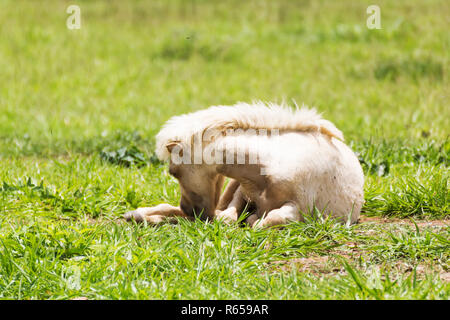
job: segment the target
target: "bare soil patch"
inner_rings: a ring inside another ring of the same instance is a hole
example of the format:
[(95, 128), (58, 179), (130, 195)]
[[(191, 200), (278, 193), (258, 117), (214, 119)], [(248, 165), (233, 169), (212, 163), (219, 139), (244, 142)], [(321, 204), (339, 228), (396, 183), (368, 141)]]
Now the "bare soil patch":
[[(366, 223), (390, 224), (402, 224), (407, 225), (414, 226), (414, 224), (411, 220), (407, 219), (403, 219), (392, 217), (368, 216), (361, 215), (358, 221), (359, 224)], [(415, 221), (418, 227), (450, 227), (450, 219), (445, 219), (443, 220), (423, 220)]]

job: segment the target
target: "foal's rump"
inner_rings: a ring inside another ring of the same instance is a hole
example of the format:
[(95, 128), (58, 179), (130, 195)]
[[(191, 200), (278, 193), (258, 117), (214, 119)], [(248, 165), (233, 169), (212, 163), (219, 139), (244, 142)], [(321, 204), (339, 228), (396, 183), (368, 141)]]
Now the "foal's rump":
[(314, 207), (326, 215), (330, 214), (334, 217), (346, 221), (350, 217), (352, 224), (358, 220), (361, 208), (364, 201), (363, 189), (364, 177), (359, 161), (353, 151), (340, 140), (316, 133), (291, 132), (272, 138), (267, 147), (271, 149), (270, 156), (265, 159), (268, 175), (284, 184), (289, 183), (295, 192), (295, 202), (303, 213), (311, 212)]

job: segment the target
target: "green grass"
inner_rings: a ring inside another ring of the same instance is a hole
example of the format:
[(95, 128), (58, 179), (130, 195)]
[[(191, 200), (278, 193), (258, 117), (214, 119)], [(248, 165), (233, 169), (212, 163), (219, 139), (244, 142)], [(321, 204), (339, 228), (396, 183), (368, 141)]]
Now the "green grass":
[[(65, 27), (67, 1), (3, 1), (0, 7), (0, 113), (0, 299), (67, 299), (79, 297), (94, 299), (448, 299), (450, 295), (449, 268), (449, 151), (450, 37), (447, 24), (450, 7), (448, 1), (380, 1), (382, 30), (366, 29), (366, 1), (180, 1), (78, 1), (82, 15), (82, 28), (73, 32)], [(364, 215), (374, 220), (349, 227), (328, 220), (312, 219), (280, 229), (259, 230), (197, 221), (157, 227), (128, 224), (120, 219), (122, 213), (133, 208), (166, 202), (177, 205), (180, 196), (177, 182), (168, 174), (167, 165), (158, 161), (154, 153), (154, 136), (169, 117), (218, 104), (228, 104), (255, 99), (304, 103), (317, 108), (343, 131), (347, 141), (358, 155), (366, 176)]]
[[(412, 268), (439, 262), (448, 269), (449, 251), (448, 230), (417, 232), (407, 228), (392, 230), (376, 226), (369, 228), (381, 230), (387, 233), (374, 241), (373, 237), (363, 234), (369, 229), (361, 225), (349, 228), (329, 221), (313, 221), (292, 224), (281, 231), (276, 229), (260, 231), (217, 223), (206, 224), (199, 221), (192, 223), (183, 222), (179, 225), (165, 225), (159, 228), (123, 224), (116, 221), (91, 222), (85, 217), (58, 223), (34, 217), (19, 226), (10, 226), (3, 218), (1, 227), (8, 230), (2, 240), (2, 252), (0, 259), (4, 272), (2, 276), (2, 297), (67, 299), (77, 297), (127, 299), (256, 299), (275, 297), (280, 299), (325, 298), (349, 299), (358, 298), (447, 298), (449, 285), (430, 272), (418, 276), (414, 271), (404, 275), (405, 268), (391, 266), (400, 260)], [(320, 277), (310, 271), (300, 272), (294, 258), (312, 256), (331, 255), (350, 272), (345, 273), (331, 264), (322, 266)], [(342, 264), (341, 258), (348, 247), (348, 241), (356, 241), (363, 255), (349, 263)]]

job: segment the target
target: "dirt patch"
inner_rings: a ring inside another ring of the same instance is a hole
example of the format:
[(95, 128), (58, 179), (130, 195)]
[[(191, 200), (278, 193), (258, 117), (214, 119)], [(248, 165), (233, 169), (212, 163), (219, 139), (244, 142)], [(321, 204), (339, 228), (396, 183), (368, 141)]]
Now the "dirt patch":
[(450, 272), (443, 272), (445, 273), (441, 273), (440, 276), (441, 280), (443, 281), (450, 282)]
[[(380, 217), (374, 216), (372, 217), (361, 215), (358, 221), (359, 224), (367, 223), (388, 224), (395, 224), (415, 226), (411, 220), (407, 219), (403, 219), (391, 217)], [(415, 221), (418, 227), (450, 227), (450, 219), (445, 219), (443, 220), (423, 220)]]
[[(303, 273), (308, 273), (320, 277), (324, 276), (345, 275), (347, 272), (341, 260), (345, 260), (351, 265), (355, 266), (359, 265), (358, 269), (367, 270), (368, 265), (362, 266), (358, 263), (362, 260), (366, 260), (364, 251), (357, 248), (357, 246), (351, 247), (351, 244), (349, 244), (348, 250), (342, 249), (334, 250), (327, 256), (315, 256), (286, 260), (276, 261), (272, 263), (272, 267), (277, 271), (286, 272), (295, 269)], [(414, 271), (417, 279), (423, 279), (428, 275), (437, 273), (442, 281), (450, 282), (450, 272), (440, 265), (433, 265), (425, 263), (420, 263), (415, 265), (402, 260), (392, 263), (378, 263), (370, 264), (370, 268), (378, 268), (390, 274), (395, 278), (395, 275), (399, 275), (410, 276)], [(383, 273), (380, 278), (385, 279), (385, 275)]]
[(317, 270), (321, 269), (325, 265), (326, 265), (330, 257), (326, 256), (319, 256), (317, 257), (299, 258), (289, 261), (289, 264), (297, 266), (301, 272), (306, 272), (310, 270)]
[(284, 261), (277, 261), (273, 262), (275, 268), (279, 270), (285, 272), (293, 269), (293, 268), (297, 269), (301, 272), (306, 273), (310, 273), (317, 276), (320, 276), (332, 274), (340, 274), (342, 275), (346, 273), (345, 269), (341, 263), (333, 256), (311, 256), (313, 257), (297, 258)]

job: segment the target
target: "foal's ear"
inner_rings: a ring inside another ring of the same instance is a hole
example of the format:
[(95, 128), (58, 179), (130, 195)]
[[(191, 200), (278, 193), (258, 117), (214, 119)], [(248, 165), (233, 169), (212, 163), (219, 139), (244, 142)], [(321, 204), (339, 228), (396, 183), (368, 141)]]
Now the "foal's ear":
[(183, 153), (181, 146), (181, 144), (180, 143), (175, 141), (176, 142), (171, 142), (167, 144), (166, 143), (166, 147), (169, 153), (172, 153), (172, 150), (177, 146), (178, 146), (180, 151), (179, 155), (182, 156), (182, 151)]

